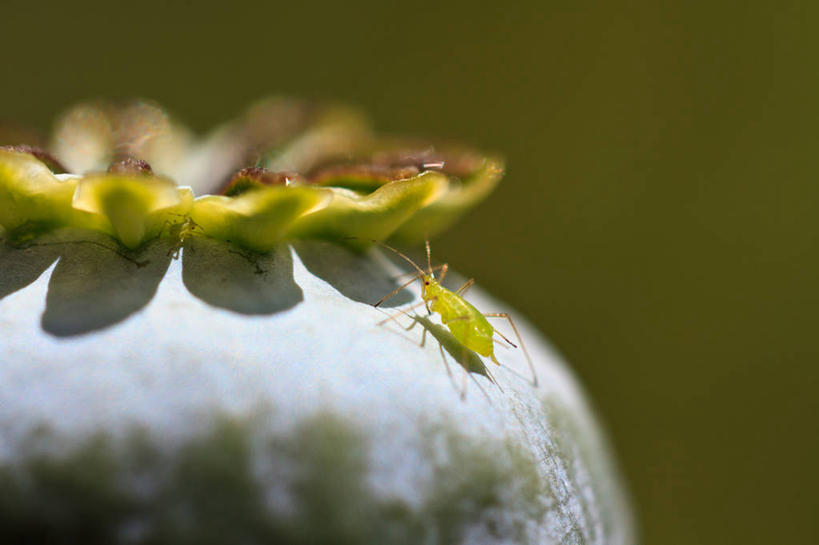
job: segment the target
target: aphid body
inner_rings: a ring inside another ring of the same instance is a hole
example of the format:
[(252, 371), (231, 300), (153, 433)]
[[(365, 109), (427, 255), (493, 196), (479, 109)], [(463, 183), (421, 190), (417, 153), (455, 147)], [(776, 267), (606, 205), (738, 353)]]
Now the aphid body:
[(190, 216), (184, 215), (180, 215), (183, 219), (176, 222), (166, 221), (161, 231), (159, 237), (166, 226), (168, 229), (168, 236), (173, 242), (173, 246), (168, 250), (168, 255), (174, 259), (178, 259), (182, 248), (186, 239), (196, 233), (198, 228), (201, 232), (202, 228)]
[(466, 347), (483, 356), (489, 357), (496, 363), (493, 338), (495, 330), (483, 314), (462, 297), (446, 288), (431, 274), (426, 274), (422, 277), (423, 285), (421, 295), (431, 312), (439, 313), (443, 324), (447, 326), (454, 337)]

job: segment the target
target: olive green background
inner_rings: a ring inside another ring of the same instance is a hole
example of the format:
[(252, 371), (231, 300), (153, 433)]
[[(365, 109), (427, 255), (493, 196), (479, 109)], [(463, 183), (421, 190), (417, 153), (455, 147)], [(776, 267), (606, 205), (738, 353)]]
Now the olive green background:
[(812, 2), (526, 2), (514, 5), (391, 3), (261, 3), (254, 5), (184, 1), (121, 4), (3, 2), (0, 14), (0, 118), (47, 128), (55, 112), (85, 97), (153, 97), (200, 131), (230, 117), (253, 99), (271, 93), (339, 99), (361, 105), (385, 131), (455, 138), (508, 156), (509, 173), (496, 194), (435, 243), (434, 252), (533, 319), (571, 361), (608, 426), (635, 499), (645, 543), (819, 543), (819, 431), (817, 314), (819, 267), (819, 4)]

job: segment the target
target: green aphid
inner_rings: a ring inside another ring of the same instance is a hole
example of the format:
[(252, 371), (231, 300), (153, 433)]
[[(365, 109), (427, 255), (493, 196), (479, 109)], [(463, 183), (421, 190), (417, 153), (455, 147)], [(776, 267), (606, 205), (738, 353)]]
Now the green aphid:
[(182, 248), (186, 239), (191, 236), (197, 234), (204, 234), (202, 227), (193, 220), (189, 215), (177, 214), (170, 214), (183, 218), (179, 221), (166, 220), (160, 232), (157, 236), (160, 237), (167, 226), (168, 236), (174, 243), (166, 254), (174, 259), (178, 259)]
[[(508, 320), (526, 357), (532, 376), (532, 385), (537, 387), (537, 376), (530, 356), (514, 322), (508, 313), (482, 313), (462, 297), (474, 282), (474, 278), (470, 279), (454, 292), (446, 288), (441, 284), (448, 270), (448, 264), (432, 267), (430, 247), (427, 239), (426, 244), (427, 266), (426, 272), (407, 256), (392, 247), (377, 241), (373, 241), (395, 253), (412, 265), (417, 272), (411, 279), (374, 304), (375, 308), (417, 280), (422, 280), (421, 295), (422, 301), (405, 310), (410, 310), (423, 304), (429, 313), (439, 313), (442, 322), (459, 342), (467, 348), (482, 356), (489, 357), (495, 364), (500, 365), (494, 353), (495, 334), (514, 348), (518, 347), (491, 325), (486, 318), (500, 318)], [(434, 274), (435, 270), (440, 270), (440, 275), (437, 279)]]

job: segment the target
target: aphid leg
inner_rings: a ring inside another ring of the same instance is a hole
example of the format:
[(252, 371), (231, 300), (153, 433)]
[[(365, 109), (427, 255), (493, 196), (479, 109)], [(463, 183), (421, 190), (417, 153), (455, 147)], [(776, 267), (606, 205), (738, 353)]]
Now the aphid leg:
[[(404, 311), (399, 309), (399, 313), (401, 313), (408, 317), (412, 320), (410, 324), (407, 327), (401, 326), (405, 331), (409, 331), (413, 329), (418, 323), (418, 322), (413, 316), (409, 315), (407, 311)], [(427, 332), (426, 328), (423, 328), (422, 338), (419, 346), (424, 348), (426, 341), (426, 336)], [(392, 320), (397, 322), (398, 313), (378, 323), (377, 325), (382, 325), (388, 321)]]
[(437, 296), (429, 300), (423, 300), (423, 302), (427, 311), (427, 315), (429, 316), (433, 313), (432, 312), (430, 308), (430, 303), (434, 304), (435, 300), (436, 302), (438, 298)]
[[(412, 318), (408, 313), (409, 311), (414, 309), (420, 306), (425, 302), (421, 301), (403, 310), (401, 309), (396, 309), (398, 313), (403, 314), (411, 318)], [(398, 314), (388, 315), (389, 317), (376, 324), (380, 326), (383, 325), (387, 322), (392, 320), (395, 321)], [(414, 326), (416, 322), (415, 322), (413, 318), (413, 324), (410, 328)], [(405, 329), (409, 331), (409, 328)]]
[(508, 320), (513, 329), (526, 358), (532, 375), (532, 385), (537, 388), (538, 382), (537, 377), (533, 363), (533, 362), (524, 342), (514, 322), (509, 314), (505, 312), (501, 313), (484, 313), (484, 316), (489, 317), (504, 318)]
[[(401, 328), (402, 331), (399, 331), (392, 328), (388, 328), (388, 331), (397, 335), (414, 344), (418, 341), (403, 332), (404, 330), (409, 329), (400, 324), (398, 324)], [(415, 320), (413, 317), (413, 323)], [(397, 321), (396, 319), (396, 323), (398, 323)]]
[[(461, 399), (465, 400), (467, 388), (465, 384), (467, 375), (472, 379), (491, 405), (492, 401), (485, 389), (468, 370), (464, 367), (464, 386), (459, 390), (454, 375), (446, 357), (443, 344), (439, 342), (439, 351), (445, 366), (446, 371), (454, 389), (459, 392)], [(411, 325), (403, 329), (407, 332), (420, 322), (406, 311), (421, 305), (420, 301), (406, 310), (400, 309), (395, 309), (399, 312), (390, 316), (377, 325), (382, 325), (391, 320), (396, 321), (397, 315), (402, 314), (413, 320)], [(484, 368), (486, 375), (490, 381), (497, 386), (502, 393), (503, 390), (488, 370)], [(420, 346), (424, 348), (428, 330), (424, 326)], [(455, 320), (464, 319), (467, 317), (460, 317)]]
[[(411, 319), (412, 323), (406, 327), (401, 326), (405, 331), (409, 331), (415, 327), (419, 323), (414, 317), (410, 315), (407, 311), (419, 305), (419, 303), (410, 308), (406, 310), (398, 309), (399, 313), (391, 316), (377, 324), (380, 326), (391, 320), (397, 323), (397, 319), (398, 314), (403, 314)], [(427, 330), (424, 326), (420, 345), (421, 348), (425, 347), (427, 334)]]
[(504, 335), (499, 331), (498, 330), (494, 330), (494, 334), (495, 333), (500, 336), (503, 341), (513, 348), (518, 348), (516, 347), (518, 346), (513, 343)]
[[(420, 301), (403, 310), (396, 308), (396, 310), (405, 314), (409, 311), (414, 309), (422, 305), (425, 305), (427, 312), (428, 310), (428, 315), (431, 314), (428, 304), (433, 302), (437, 300), (437, 296), (428, 301)], [(377, 325), (382, 325), (391, 318), (387, 318)]]
[[(493, 340), (501, 347), (505, 349), (514, 349), (518, 346), (512, 343), (511, 343), (506, 339), (499, 337), (494, 337)], [(499, 332), (495, 331), (499, 336)]]
[(416, 273), (410, 280), (398, 287), (390, 293), (383, 297), (372, 306), (379, 307), (382, 303), (395, 295), (408, 286), (413, 282), (419, 279), (420, 275)]
[(475, 280), (474, 278), (471, 278), (460, 287), (455, 293), (458, 295), (462, 295), (466, 293), (472, 286), (474, 284)]

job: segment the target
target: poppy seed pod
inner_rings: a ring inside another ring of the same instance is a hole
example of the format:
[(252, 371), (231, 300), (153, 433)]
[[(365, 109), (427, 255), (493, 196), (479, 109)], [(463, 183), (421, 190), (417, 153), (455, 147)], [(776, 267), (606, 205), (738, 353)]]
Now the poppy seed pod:
[[(396, 291), (413, 271), (404, 260), (374, 242), (416, 243), (443, 230), (493, 189), (504, 169), (501, 161), (453, 146), (380, 139), (354, 111), (272, 98), (253, 107), (246, 115), (199, 141), (150, 103), (80, 106), (62, 117), (51, 149), (69, 173), (57, 173), (41, 156), (19, 146), (0, 149), (0, 394), (0, 538), (1, 542), (116, 543), (384, 543), (561, 543), (634, 544), (630, 506), (604, 436), (571, 372), (533, 327), (515, 316), (539, 380), (533, 385), (527, 358), (502, 321), (496, 330), (513, 342), (496, 346), (499, 366), (468, 349), (436, 315), (406, 310), (420, 301), (417, 283)], [(510, 310), (475, 286), (466, 298), (482, 312)], [(464, 280), (450, 271), (444, 284), (455, 288)], [(372, 304), (395, 290), (377, 309)]]

